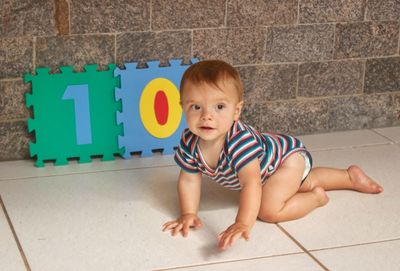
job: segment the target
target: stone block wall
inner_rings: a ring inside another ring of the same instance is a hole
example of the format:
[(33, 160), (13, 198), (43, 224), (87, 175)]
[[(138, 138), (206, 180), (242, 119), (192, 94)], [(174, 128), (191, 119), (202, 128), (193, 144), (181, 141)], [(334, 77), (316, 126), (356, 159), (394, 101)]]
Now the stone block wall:
[(103, 67), (110, 63), (116, 63), (121, 66), (123, 62), (159, 60), (165, 65), (170, 58), (183, 58), (187, 63), (192, 56), (204, 59), (223, 59), (239, 69), (245, 85), (245, 107), (243, 118), (259, 129), (302, 134), (400, 125), (400, 1), (394, 0), (169, 0), (2, 0), (1, 4), (0, 39), (0, 160), (24, 159), (28, 157), (28, 140), (34, 140), (34, 136), (27, 133), (26, 120), (31, 113), (24, 106), (24, 95), (31, 87), (22, 83), (23, 72), (33, 72), (36, 67), (48, 66), (54, 69), (63, 65), (73, 65), (78, 71), (86, 64), (99, 64)]

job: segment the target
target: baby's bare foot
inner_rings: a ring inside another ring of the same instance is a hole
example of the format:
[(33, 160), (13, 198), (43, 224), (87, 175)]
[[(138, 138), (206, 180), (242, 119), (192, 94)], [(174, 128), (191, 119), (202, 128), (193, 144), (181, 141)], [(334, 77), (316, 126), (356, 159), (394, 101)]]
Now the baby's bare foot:
[(329, 198), (326, 193), (324, 189), (321, 187), (315, 187), (311, 192), (315, 195), (320, 205), (318, 206), (320, 207), (325, 205), (329, 202)]
[(383, 187), (381, 186), (364, 173), (362, 169), (355, 165), (351, 165), (347, 170), (348, 173), (350, 177), (350, 180), (353, 186), (353, 189), (360, 192), (366, 193), (375, 194), (383, 192)]

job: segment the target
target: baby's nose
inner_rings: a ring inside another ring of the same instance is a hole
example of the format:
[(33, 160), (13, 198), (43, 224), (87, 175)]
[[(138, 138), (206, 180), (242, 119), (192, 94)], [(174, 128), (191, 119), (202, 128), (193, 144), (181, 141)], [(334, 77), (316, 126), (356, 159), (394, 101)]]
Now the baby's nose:
[(211, 112), (209, 110), (205, 109), (202, 114), (201, 118), (204, 120), (208, 120), (212, 118)]

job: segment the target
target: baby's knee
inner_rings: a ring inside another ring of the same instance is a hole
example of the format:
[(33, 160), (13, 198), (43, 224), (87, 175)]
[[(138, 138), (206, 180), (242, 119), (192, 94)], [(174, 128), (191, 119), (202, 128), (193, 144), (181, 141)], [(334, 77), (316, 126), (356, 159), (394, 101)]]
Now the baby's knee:
[(281, 218), (280, 217), (279, 212), (277, 212), (270, 210), (261, 210), (258, 215), (258, 217), (261, 221), (269, 223), (276, 223), (281, 222)]

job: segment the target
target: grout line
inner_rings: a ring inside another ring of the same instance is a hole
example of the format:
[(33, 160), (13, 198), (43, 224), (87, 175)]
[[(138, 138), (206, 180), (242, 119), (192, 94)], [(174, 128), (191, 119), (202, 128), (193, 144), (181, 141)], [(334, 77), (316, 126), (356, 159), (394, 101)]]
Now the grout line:
[(296, 87), (295, 94), (296, 100), (299, 96), (299, 89), (300, 73), (300, 67), (301, 63), (298, 63), (297, 66), (297, 71), (296, 78), (297, 76), (296, 80), (297, 78), (296, 83)]
[(5, 216), (13, 235), (15, 241), (19, 250), (20, 254), (22, 258), (27, 271), (31, 271), (28, 261), (20, 243), (20, 242), (13, 226), (10, 218), (7, 211), (4, 203), (0, 195), (0, 204), (3, 210)]
[(374, 241), (363, 243), (354, 244), (339, 246), (316, 249), (313, 249), (309, 251), (311, 252), (315, 252), (322, 251), (339, 249), (344, 248), (348, 248), (361, 246), (365, 246), (369, 245), (385, 243), (390, 242), (395, 242), (400, 241), (400, 238), (393, 238), (395, 239), (390, 239), (378, 241)]
[(300, 11), (301, 6), (300, 2), (302, 1), (298, 1), (297, 10), (297, 20), (296, 21), (297, 25), (300, 25), (300, 14), (301, 16)]
[[(255, 63), (254, 62), (255, 66), (260, 66), (269, 65), (270, 63), (266, 61), (266, 57), (268, 48), (267, 49), (268, 41), (268, 37), (269, 39), (268, 32), (269, 27), (267, 26), (265, 26), (264, 29), (264, 35), (263, 40), (264, 44), (263, 45), (263, 54), (262, 56), (261, 63)], [(241, 65), (241, 64), (237, 65), (234, 65), (237, 67)]]
[(265, 256), (253, 257), (241, 259), (233, 260), (229, 260), (214, 262), (209, 262), (201, 264), (196, 264), (181, 266), (162, 268), (158, 268), (152, 269), (153, 271), (170, 270), (176, 270), (190, 268), (194, 267), (198, 267), (214, 265), (228, 264), (233, 263), (249, 261), (253, 260), (257, 260), (273, 258), (289, 256), (294, 255), (300, 255), (305, 254), (302, 252), (292, 252), (294, 253), (280, 254)]
[(393, 144), (396, 144), (396, 142), (392, 139), (388, 137), (383, 134), (382, 134), (375, 130), (375, 129), (379, 129), (377, 128), (373, 128), (369, 130), (371, 130), (371, 131), (384, 138), (390, 141), (392, 145)]
[(336, 35), (337, 25), (336, 22), (333, 26), (333, 35), (332, 52), (332, 60), (337, 60), (336, 57), (337, 49), (336, 51), (336, 46), (337, 42), (336, 41), (337, 36)]
[(69, 35), (73, 34), (70, 32), (72, 32), (71, 23), (71, 7), (72, 3), (69, 2), (71, 1), (67, 1), (68, 11), (68, 35)]
[[(0, 82), (10, 82), (19, 81), (23, 80), (23, 76), (21, 75), (20, 77), (16, 77), (2, 78), (1, 77)], [(33, 62), (33, 59), (32, 60)]]
[(33, 45), (32, 43), (33, 50), (32, 55), (32, 71), (35, 71), (36, 69), (36, 53), (37, 41), (37, 37), (33, 37), (32, 41)]
[(327, 151), (344, 150), (354, 150), (364, 148), (368, 148), (378, 146), (392, 145), (395, 144), (397, 144), (391, 141), (390, 142), (380, 143), (373, 143), (360, 145), (346, 146), (341, 146), (326, 148), (314, 148), (316, 149), (310, 148), (306, 148), (311, 152), (323, 152)]
[(153, 7), (153, 0), (150, 0), (149, 7), (149, 31), (152, 31), (153, 25), (152, 27)]
[(375, 241), (363, 243), (348, 245), (333, 247), (319, 249), (315, 249), (307, 251), (304, 247), (285, 230), (278, 224), (276, 224), (283, 232), (303, 250), (303, 252), (299, 252), (283, 254), (255, 257), (243, 259), (223, 261), (219, 262), (213, 262), (202, 264), (197, 264), (185, 266), (176, 267), (172, 267), (159, 269), (153, 269), (156, 270), (178, 270), (184, 268), (189, 268), (194, 267), (214, 265), (232, 263), (244, 261), (273, 258), (278, 257), (282, 257), (286, 256), (303, 254), (304, 252), (315, 260), (322, 268), (326, 268), (326, 270), (330, 270), (324, 266), (312, 255), (308, 252), (314, 252), (330, 250), (353, 247), (368, 245), (375, 244), (379, 244), (389, 242), (395, 242), (400, 241), (400, 238), (388, 239), (387, 240)]
[[(115, 172), (126, 171), (130, 171), (146, 169), (153, 168), (163, 168), (174, 167), (177, 165), (171, 162), (171, 164), (155, 166), (144, 166), (128, 168), (112, 169), (108, 169), (96, 170), (84, 172), (75, 172), (59, 174), (57, 173), (49, 173), (52, 175), (40, 175), (23, 177), (7, 178), (2, 179), (0, 176), (0, 181), (21, 180), (25, 180), (39, 178), (45, 178), (59, 176), (64, 176), (84, 174), (92, 174), (108, 172), (117, 171)], [(309, 152), (323, 152), (341, 150), (352, 150), (364, 148), (369, 148), (377, 146), (381, 146), (397, 144), (397, 142), (395, 142), (374, 130), (370, 128), (369, 130), (374, 132), (388, 140), (390, 142), (380, 143), (376, 143), (360, 145), (353, 146), (339, 147), (341, 146), (336, 147), (326, 148), (317, 148), (315, 149), (309, 148)], [(78, 163), (73, 165), (79, 165)]]
[(190, 57), (193, 58), (194, 58), (194, 41), (193, 43), (194, 39), (194, 30), (191, 30), (191, 49), (190, 47), (191, 52), (190, 55), (191, 53)]
[(155, 168), (159, 168), (176, 167), (175, 163), (170, 165), (150, 166), (146, 166), (134, 168), (113, 169), (108, 169), (95, 171), (81, 172), (77, 172), (67, 173), (61, 174), (55, 173), (51, 175), (41, 175), (25, 177), (7, 178), (1, 179), (0, 177), (0, 182), (4, 181), (21, 180), (26, 180), (40, 178), (46, 178), (62, 176), (78, 175), (83, 174), (92, 174), (110, 172), (131, 171), (138, 170)]
[(277, 227), (289, 238), (305, 253), (310, 257), (321, 267), (326, 271), (329, 271), (329, 269), (324, 265), (313, 255), (298, 241), (283, 228), (280, 224), (276, 224)]
[(399, 29), (399, 35), (398, 46), (398, 50), (397, 52), (400, 56), (400, 26)]
[(225, 10), (224, 23), (224, 27), (228, 27), (227, 23), (228, 19), (228, 0), (226, 0), (225, 3)]
[(114, 36), (114, 63), (117, 63), (117, 35), (119, 34), (115, 33)]
[[(245, 66), (270, 66), (279, 65), (302, 64), (306, 63), (308, 64), (317, 63), (315, 64), (321, 63), (342, 62), (359, 62), (369, 60), (383, 59), (394, 58), (398, 58), (397, 54), (393, 55), (378, 56), (370, 57), (354, 57), (342, 59), (336, 59), (316, 60), (304, 61), (300, 61), (294, 62), (296, 61), (271, 62), (261, 63), (263, 64), (257, 63), (247, 63), (233, 65), (236, 67)], [(265, 29), (271, 28), (270, 26), (266, 26)], [(388, 91), (386, 92), (390, 92), (392, 91)]]
[[(21, 118), (9, 119), (1, 120), (0, 123), (7, 123), (22, 122), (20, 121), (26, 122), (29, 117), (24, 117), (26, 118)], [(1, 160), (0, 162), (2, 162)]]
[(366, 59), (361, 62), (363, 62), (362, 65), (362, 78), (361, 83), (362, 81), (361, 88), (361, 94), (366, 94), (365, 87), (365, 81), (367, 66), (367, 62), (368, 60)]

